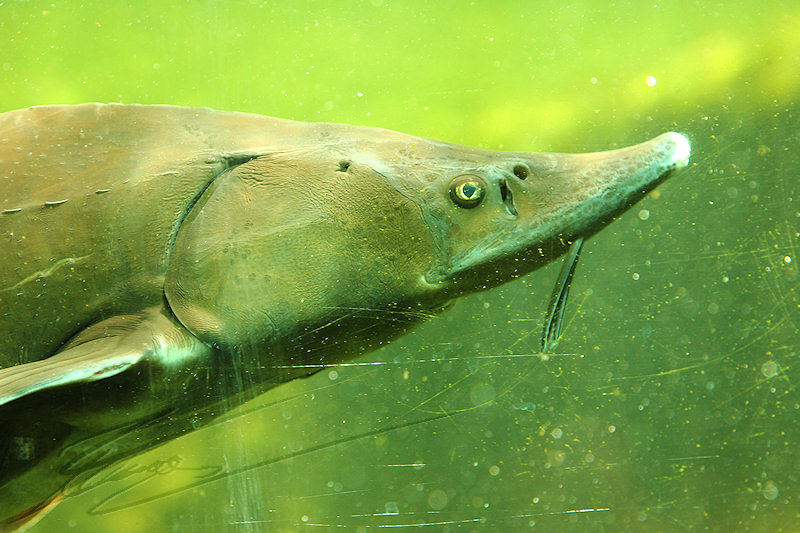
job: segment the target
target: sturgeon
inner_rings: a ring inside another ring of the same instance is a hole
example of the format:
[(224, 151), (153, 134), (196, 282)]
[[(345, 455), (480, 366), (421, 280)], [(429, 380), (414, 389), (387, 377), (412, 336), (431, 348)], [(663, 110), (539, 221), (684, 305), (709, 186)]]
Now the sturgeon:
[(72, 106), (42, 106), (0, 114), (0, 493), (0, 530), (13, 530), (37, 520), (81, 477), (197, 428), (218, 413), (275, 386), (375, 350), (448, 307), (458, 297), (502, 284), (531, 272), (564, 254), (574, 242), (589, 238), (688, 161), (690, 150), (686, 137), (672, 131), (635, 146), (605, 152), (582, 154), (519, 153), (482, 150), (370, 127), (290, 121), (249, 114), (180, 107), (90, 103)]

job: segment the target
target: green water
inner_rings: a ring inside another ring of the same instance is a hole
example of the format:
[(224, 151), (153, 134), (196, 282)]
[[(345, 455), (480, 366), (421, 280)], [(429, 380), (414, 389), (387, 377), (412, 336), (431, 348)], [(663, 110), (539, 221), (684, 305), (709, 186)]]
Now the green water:
[(267, 393), (216, 424), (107, 471), (63, 503), (30, 531), (127, 532), (131, 531), (232, 532), (349, 530), (468, 531), (799, 531), (798, 363), (800, 228), (800, 123), (796, 102), (800, 89), (800, 6), (795, 2), (510, 2), (353, 2), (336, 9), (333, 2), (105, 2), (0, 1), (0, 112), (37, 104), (87, 102), (166, 103), (253, 112), (301, 120), (344, 122), (383, 127), (485, 148), (525, 151), (592, 151), (638, 142), (670, 129), (685, 133), (694, 144), (691, 165), (586, 244), (575, 278), (559, 353), (546, 360), (524, 355), (538, 353), (541, 322), (559, 264), (487, 293), (471, 296), (393, 345), (357, 361), (381, 364), (339, 367)]

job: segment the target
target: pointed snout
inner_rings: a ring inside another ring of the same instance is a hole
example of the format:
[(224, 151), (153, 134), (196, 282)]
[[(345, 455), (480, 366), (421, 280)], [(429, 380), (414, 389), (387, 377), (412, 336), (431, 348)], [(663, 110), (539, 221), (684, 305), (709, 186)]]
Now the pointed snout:
[(687, 165), (690, 154), (690, 145), (687, 137), (675, 132), (668, 132), (643, 143), (615, 150), (575, 155), (573, 171), (578, 178), (586, 180), (585, 186), (589, 186), (593, 183), (598, 187), (612, 187), (616, 185), (624, 189), (646, 187), (669, 172)]
[[(616, 216), (630, 207), (665, 179), (675, 170), (688, 164), (690, 153), (690, 144), (686, 137), (678, 133), (668, 132), (643, 143), (611, 151), (581, 154), (542, 154), (534, 158), (540, 166), (538, 170), (546, 191), (544, 195), (548, 200), (547, 206), (530, 206), (535, 211), (546, 212), (548, 231), (568, 238), (591, 235), (600, 229)], [(540, 195), (533, 194), (531, 199), (535, 202)], [(542, 230), (540, 214), (538, 230)]]

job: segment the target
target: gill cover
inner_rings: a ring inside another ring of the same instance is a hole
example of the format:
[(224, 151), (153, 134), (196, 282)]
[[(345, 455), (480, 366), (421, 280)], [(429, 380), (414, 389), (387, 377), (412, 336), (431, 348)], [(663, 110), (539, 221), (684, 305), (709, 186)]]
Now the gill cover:
[(167, 271), (165, 292), (169, 305), (182, 324), (206, 344), (224, 348), (267, 345), (313, 337), (312, 332), (354, 309), (387, 309), (414, 293), (415, 279), (429, 266), (431, 244), (416, 205), (398, 192), (384, 177), (364, 165), (340, 165), (341, 156), (323, 148), (261, 155), (224, 173), (201, 195), (179, 228)]

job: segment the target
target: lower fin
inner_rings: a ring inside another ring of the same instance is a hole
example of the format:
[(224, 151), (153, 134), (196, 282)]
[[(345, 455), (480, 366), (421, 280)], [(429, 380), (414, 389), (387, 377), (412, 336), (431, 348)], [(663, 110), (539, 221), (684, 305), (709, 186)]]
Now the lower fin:
[(0, 521), (0, 533), (21, 533), (27, 530), (38, 522), (62, 500), (64, 492), (58, 492), (49, 499), (14, 516)]
[(584, 238), (579, 236), (572, 243), (566, 255), (553, 290), (543, 328), (542, 339), (542, 353), (547, 353), (556, 347), (560, 339), (562, 323), (572, 279), (577, 265)]

